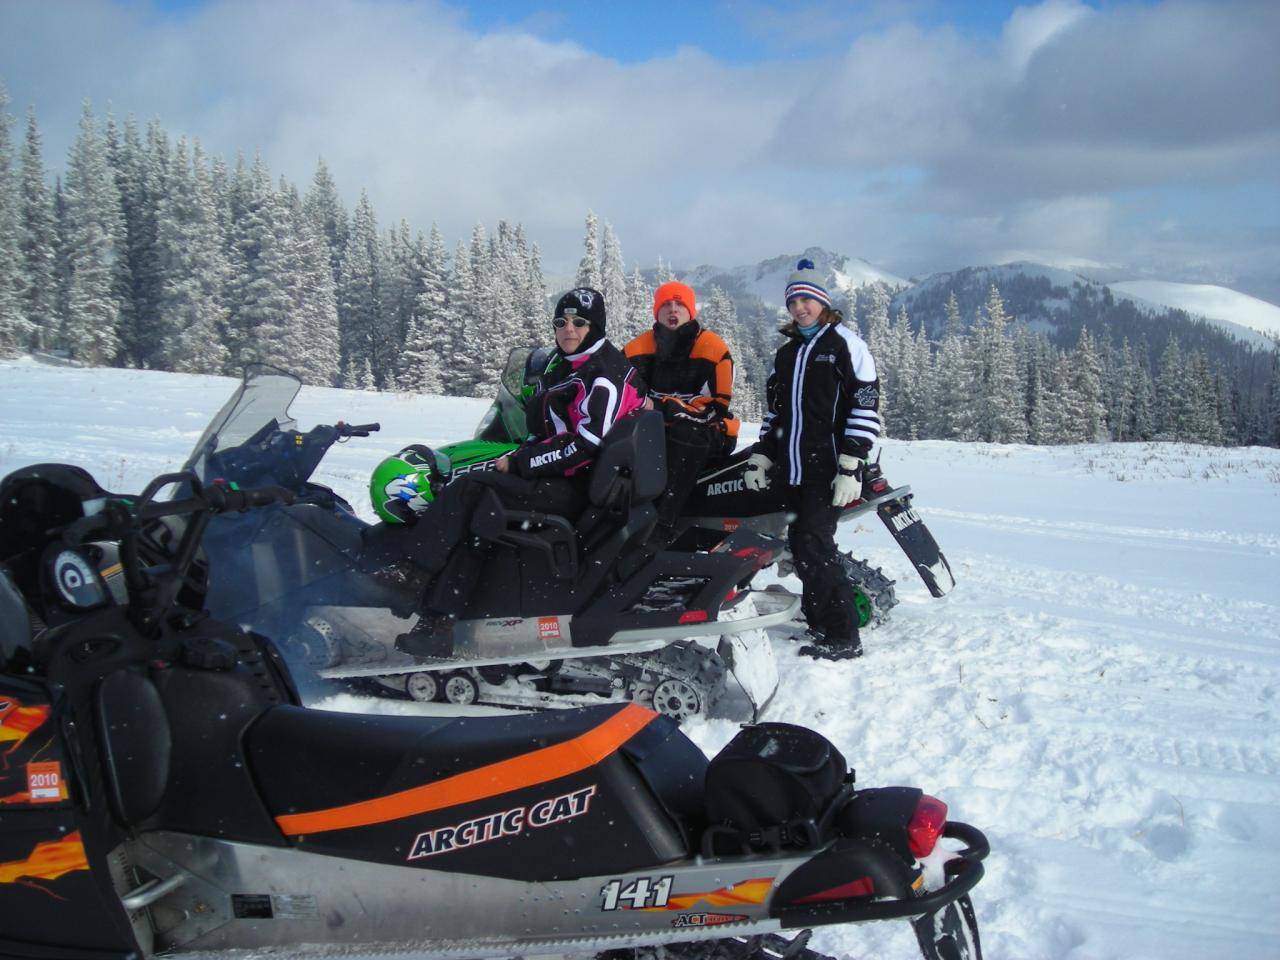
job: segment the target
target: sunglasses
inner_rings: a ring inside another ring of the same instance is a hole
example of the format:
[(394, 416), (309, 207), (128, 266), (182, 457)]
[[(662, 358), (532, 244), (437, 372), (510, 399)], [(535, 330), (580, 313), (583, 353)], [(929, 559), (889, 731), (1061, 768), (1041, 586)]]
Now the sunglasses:
[[(553, 325), (555, 329), (562, 329), (570, 322), (570, 318), (562, 316), (553, 318)], [(584, 328), (589, 325), (589, 321), (580, 317), (573, 317), (571, 321), (574, 328)]]

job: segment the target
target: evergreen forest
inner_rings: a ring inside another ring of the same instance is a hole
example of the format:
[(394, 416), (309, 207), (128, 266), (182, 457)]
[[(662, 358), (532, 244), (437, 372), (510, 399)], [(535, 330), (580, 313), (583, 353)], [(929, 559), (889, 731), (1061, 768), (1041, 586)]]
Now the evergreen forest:
[[(549, 308), (561, 290), (548, 290), (538, 246), (519, 223), (478, 224), (451, 247), (434, 224), (424, 233), (402, 219), (382, 224), (364, 192), (349, 211), (323, 159), (304, 189), (272, 174), (260, 156), (228, 163), (185, 136), (174, 139), (159, 123), (98, 117), (87, 101), (62, 173), (50, 179), (35, 111), (27, 110), (23, 135), (0, 87), (0, 356), (36, 353), (82, 364), (236, 375), (250, 361), (289, 368), (308, 383), (361, 389), (491, 397), (506, 354), (513, 347), (550, 342)], [(902, 291), (878, 282), (838, 294), (836, 305), (867, 341), (877, 362), (886, 432), (898, 438), (1058, 444), (1106, 441), (1173, 440), (1207, 444), (1280, 446), (1280, 349), (1242, 340), (1178, 311), (1144, 312), (1098, 283), (1057, 286), (1044, 277), (1009, 275), (992, 284), (981, 270), (969, 269)], [(758, 421), (781, 315), (777, 308), (714, 282), (699, 291), (699, 321), (724, 336), (736, 360), (734, 413)], [(652, 290), (679, 274), (660, 260), (654, 268), (626, 267), (619, 238), (610, 224), (587, 212), (577, 283), (605, 293), (611, 339), (620, 346), (650, 325)]]

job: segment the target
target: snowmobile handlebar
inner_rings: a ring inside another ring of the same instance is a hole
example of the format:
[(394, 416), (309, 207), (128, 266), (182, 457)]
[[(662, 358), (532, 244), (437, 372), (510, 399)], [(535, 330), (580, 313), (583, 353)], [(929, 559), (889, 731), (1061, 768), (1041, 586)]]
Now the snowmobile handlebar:
[[(141, 521), (206, 512), (214, 513), (239, 512), (280, 502), (291, 505), (296, 495), (282, 486), (266, 485), (255, 487), (241, 487), (221, 482), (202, 484), (190, 470), (158, 476), (150, 482), (138, 499), (133, 510), (134, 516)], [(190, 492), (188, 496), (174, 500), (155, 502), (154, 497), (163, 488), (173, 483), (187, 484)]]
[[(156, 476), (138, 497), (108, 497), (94, 511), (62, 528), (61, 538), (67, 546), (76, 547), (94, 540), (113, 540), (119, 543), (120, 559), (129, 595), (130, 618), (142, 633), (148, 633), (175, 600), (192, 565), (208, 522), (214, 514), (243, 511), (280, 502), (293, 503), (296, 495), (283, 487), (271, 485), (247, 488), (225, 483), (202, 484), (194, 471), (188, 470)], [(163, 563), (144, 562), (142, 543), (151, 525), (166, 518), (191, 517), (182, 527), (176, 545), (166, 548), (167, 559)], [(185, 496), (163, 501), (154, 500), (159, 491), (176, 484)]]
[(334, 426), (341, 437), (367, 437), (372, 433), (380, 430), (380, 423), (376, 422), (367, 424), (353, 425), (344, 423), (340, 421)]
[[(101, 510), (70, 523), (62, 535), (64, 542), (78, 544), (99, 536), (127, 537), (136, 525), (167, 517), (175, 517), (201, 513), (239, 512), (280, 502), (291, 505), (296, 498), (292, 492), (280, 486), (268, 485), (252, 488), (240, 488), (220, 483), (202, 485), (191, 470), (157, 476), (136, 499), (121, 497), (109, 499)], [(187, 484), (194, 492), (178, 499), (156, 502), (153, 497), (161, 489), (173, 483)]]
[[(279, 502), (287, 505), (294, 503), (295, 495), (284, 487), (269, 485), (252, 488), (235, 489), (222, 485), (213, 485), (205, 488), (202, 494), (205, 508), (217, 513), (228, 512), (242, 512), (255, 507), (267, 506)], [(190, 499), (199, 500), (200, 496)], [(197, 503), (195, 509), (201, 509)]]

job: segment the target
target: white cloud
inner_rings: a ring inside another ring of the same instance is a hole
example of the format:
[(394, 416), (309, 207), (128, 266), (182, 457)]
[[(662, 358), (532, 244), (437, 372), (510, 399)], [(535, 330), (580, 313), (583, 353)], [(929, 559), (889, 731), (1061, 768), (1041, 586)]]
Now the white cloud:
[(1046, 0), (1037, 6), (1016, 8), (1004, 26), (1003, 34), (1004, 54), (1013, 68), (1018, 71), (1023, 70), (1034, 54), (1057, 34), (1093, 12), (1078, 0)]

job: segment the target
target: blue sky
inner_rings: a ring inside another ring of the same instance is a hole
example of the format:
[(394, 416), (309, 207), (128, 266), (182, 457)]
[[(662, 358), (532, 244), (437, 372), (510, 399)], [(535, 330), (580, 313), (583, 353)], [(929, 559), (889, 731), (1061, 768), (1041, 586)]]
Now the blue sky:
[[(1008, 3), (809, 3), (781, 4), (718, 2), (691, 2), (601, 3), (584, 0), (547, 6), (508, 0), (463, 4), (468, 22), (478, 30), (525, 29), (549, 40), (578, 42), (622, 63), (635, 63), (662, 56), (681, 46), (695, 46), (725, 63), (746, 64), (802, 58), (819, 51), (829, 53), (849, 43), (857, 34), (893, 21), (943, 19), (965, 30), (995, 35), (1016, 4)], [(794, 32), (782, 35), (776, 28), (780, 21), (789, 21)]]
[(1101, 265), (1126, 276), (1220, 283), (1280, 301), (1280, 4), (1269, 0), (1118, 2), (959, 3), (919, 0), (845, 2), (553, 3), (342, 0), (76, 1), (0, 1), (0, 74), (17, 116), (35, 108), (51, 169), (60, 168), (86, 96), (98, 112), (158, 119), (171, 134), (198, 137), (208, 151), (229, 158), (259, 151), (272, 170), (305, 187), (323, 156), (350, 204), (366, 189), (384, 227), (405, 217), (416, 230), (438, 223), (450, 244), (499, 219), (524, 223), (552, 272), (573, 270), (588, 209), (614, 226), (629, 264), (738, 265), (820, 245), (904, 276), (1013, 259)]
[[(648, 0), (642, 3), (576, 0), (572, 2), (532, 3), (518, 0), (448, 4), (477, 32), (513, 31), (528, 32), (547, 40), (578, 43), (621, 63), (636, 63), (662, 56), (683, 45), (695, 46), (725, 63), (747, 64), (804, 57), (816, 50), (833, 51), (863, 31), (906, 20), (920, 23), (947, 22), (968, 33), (996, 35), (1018, 4), (1009, 2), (963, 2), (956, 0), (918, 0), (911, 2), (766, 3), (723, 0)], [(158, 13), (182, 17), (209, 5), (209, 0), (158, 0), (152, 5)], [(785, 20), (796, 24), (797, 35), (781, 38), (772, 27)]]

